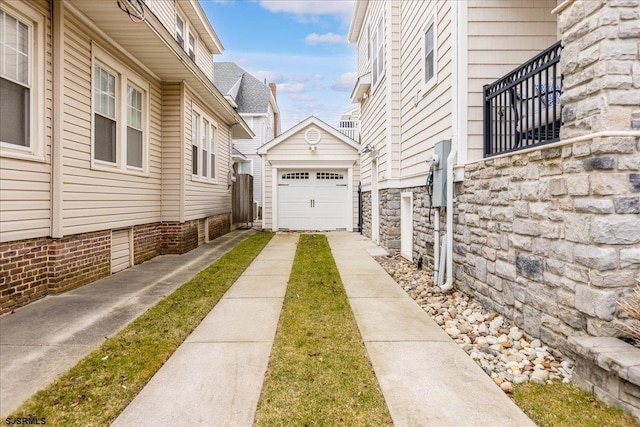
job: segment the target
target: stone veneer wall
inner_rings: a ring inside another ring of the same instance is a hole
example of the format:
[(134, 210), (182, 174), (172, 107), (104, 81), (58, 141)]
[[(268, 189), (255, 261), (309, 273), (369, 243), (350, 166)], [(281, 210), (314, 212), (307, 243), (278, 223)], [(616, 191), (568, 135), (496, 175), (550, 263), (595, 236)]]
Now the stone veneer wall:
[(372, 211), (371, 207), (372, 201), (372, 196), (371, 191), (366, 192), (362, 191), (362, 234), (367, 237), (372, 238), (372, 231), (371, 227), (372, 223)]
[(557, 147), (544, 147), (535, 151), (476, 162), (465, 167), (465, 181), (457, 186), (454, 255), (456, 284), (463, 291), (472, 294), (486, 306), (504, 315), (529, 333), (566, 352), (568, 336), (581, 332), (596, 336), (614, 336), (616, 332), (611, 321), (621, 315), (616, 302), (631, 292), (640, 273), (640, 138), (597, 138)]
[(380, 224), (379, 231), (380, 245), (392, 252), (396, 252), (400, 251), (400, 219), (401, 189), (384, 189), (379, 191), (380, 215)]

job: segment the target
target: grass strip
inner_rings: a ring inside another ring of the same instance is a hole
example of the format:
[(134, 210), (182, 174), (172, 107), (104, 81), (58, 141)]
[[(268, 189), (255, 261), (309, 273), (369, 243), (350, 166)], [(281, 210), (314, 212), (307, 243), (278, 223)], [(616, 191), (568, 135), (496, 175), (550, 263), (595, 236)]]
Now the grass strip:
[(540, 427), (599, 427), (604, 426), (639, 427), (631, 415), (617, 408), (609, 406), (600, 401), (591, 393), (583, 391), (573, 384), (566, 384), (556, 381), (551, 384), (543, 385), (532, 383), (523, 384), (516, 387), (513, 396), (517, 405)]
[(272, 238), (273, 233), (257, 233), (248, 238), (128, 325), (51, 384), (28, 399), (11, 417), (45, 417), (48, 425), (81, 426), (106, 426), (119, 415), (208, 313)]
[(307, 426), (342, 425), (355, 426), (376, 426), (393, 425), (349, 305), (340, 277), (325, 235), (301, 235), (296, 255), (256, 416), (255, 425), (260, 426), (286, 425)]

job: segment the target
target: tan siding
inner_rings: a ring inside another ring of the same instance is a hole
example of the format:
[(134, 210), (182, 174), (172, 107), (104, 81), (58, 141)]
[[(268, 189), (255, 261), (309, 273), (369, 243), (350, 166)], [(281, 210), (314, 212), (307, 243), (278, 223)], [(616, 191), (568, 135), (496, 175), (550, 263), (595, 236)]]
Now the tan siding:
[[(51, 156), (52, 110), (51, 23), (48, 2), (43, 0), (36, 0), (28, 3), (31, 8), (46, 18), (43, 38), (45, 43), (45, 61), (46, 65), (44, 86), (41, 91), (44, 98), (45, 115), (43, 123), (45, 130), (39, 143), (44, 144), (44, 161), (21, 160), (5, 157), (0, 157), (0, 242), (4, 242), (39, 237), (50, 236), (51, 214), (50, 204), (51, 196)], [(24, 3), (18, 7), (28, 7)]]
[[(427, 160), (430, 156), (434, 146), (438, 141), (451, 138), (451, 28), (450, 24), (451, 2), (402, 2), (402, 44), (404, 48), (402, 53), (401, 64), (402, 73), (401, 77), (402, 87), (401, 98), (403, 123), (402, 128), (402, 145), (401, 166), (403, 178), (427, 173)], [(437, 84), (425, 94), (422, 90), (422, 63), (423, 59), (422, 42), (423, 29), (437, 6)]]
[[(65, 26), (65, 50), (64, 65), (66, 76), (74, 76), (64, 80), (63, 144), (65, 148), (63, 161), (64, 187), (64, 200), (83, 200), (84, 204), (63, 203), (63, 223), (65, 235), (160, 221), (161, 123), (161, 97), (159, 84), (147, 76), (146, 80), (149, 84), (149, 115), (148, 140), (149, 167), (147, 176), (137, 174), (91, 169), (91, 156), (91, 39), (106, 47), (108, 43), (100, 41), (99, 37), (91, 33), (75, 16), (67, 14)], [(145, 75), (120, 55), (114, 55), (115, 59), (140, 75)]]
[(165, 221), (180, 221), (180, 216), (181, 197), (180, 186), (182, 164), (181, 148), (183, 144), (181, 137), (183, 120), (181, 120), (181, 85), (178, 83), (165, 83), (162, 89), (163, 108), (162, 113), (163, 117), (162, 122), (163, 141), (162, 162), (162, 219)]
[(166, 27), (170, 34), (175, 35), (175, 5), (174, 1), (168, 0), (144, 0), (152, 11), (164, 26)]
[[(186, 129), (183, 148), (186, 168), (184, 173), (185, 185), (184, 204), (185, 220), (197, 219), (219, 214), (231, 212), (231, 192), (227, 185), (227, 175), (229, 171), (230, 159), (230, 128), (211, 111), (195, 100), (193, 95), (187, 91), (186, 106), (184, 114)], [(217, 164), (216, 173), (216, 182), (202, 182), (192, 176), (191, 129), (191, 104), (196, 104), (199, 108), (218, 122), (217, 137), (216, 141), (217, 147), (216, 160)]]
[(199, 67), (212, 82), (213, 80), (213, 56), (211, 52), (207, 49), (202, 40), (198, 39), (197, 44), (196, 63)]
[(468, 137), (468, 162), (482, 158), (482, 87), (500, 77), (557, 41), (557, 31), (556, 16), (550, 12), (558, 3), (553, 0), (526, 2), (511, 0), (504, 1), (478, 2), (469, 2), (468, 11), (469, 26), (468, 61), (469, 114)]

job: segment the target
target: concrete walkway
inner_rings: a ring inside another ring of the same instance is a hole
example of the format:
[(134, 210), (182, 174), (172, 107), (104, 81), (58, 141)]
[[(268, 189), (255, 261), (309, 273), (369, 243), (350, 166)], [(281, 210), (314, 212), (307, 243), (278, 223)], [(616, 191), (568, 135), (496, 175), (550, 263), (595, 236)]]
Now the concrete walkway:
[(46, 297), (18, 310), (13, 314), (7, 314), (0, 317), (0, 413), (2, 420), (26, 399), (72, 367), (81, 359), (100, 345), (109, 336), (121, 329), (141, 314), (238, 244), (251, 234), (252, 230), (236, 230), (183, 255), (168, 255), (160, 256), (139, 265), (63, 294)]
[(276, 235), (220, 301), (111, 426), (151, 425), (156, 426), (251, 426), (253, 422), (294, 258), (299, 235), (286, 233)]
[[(390, 277), (371, 256), (386, 253), (356, 233), (327, 233), (349, 300), (395, 426), (508, 426), (525, 427), (535, 426), (493, 382)], [(299, 235), (279, 232), (214, 308), (112, 425), (118, 426), (141, 425), (252, 426), (264, 379)], [(105, 336), (114, 333), (180, 284), (208, 265), (247, 234), (234, 232), (212, 245), (205, 245), (183, 256), (161, 257), (77, 290), (32, 304), (12, 315), (0, 317), (2, 377), (2, 414), (6, 414), (28, 396), (49, 382), (102, 342)]]
[(327, 236), (353, 312), (395, 426), (449, 426), (453, 427), (474, 426), (497, 426), (522, 427), (535, 425), (472, 360), (400, 287), (370, 255), (379, 255), (379, 248), (370, 241), (356, 234), (332, 233)]

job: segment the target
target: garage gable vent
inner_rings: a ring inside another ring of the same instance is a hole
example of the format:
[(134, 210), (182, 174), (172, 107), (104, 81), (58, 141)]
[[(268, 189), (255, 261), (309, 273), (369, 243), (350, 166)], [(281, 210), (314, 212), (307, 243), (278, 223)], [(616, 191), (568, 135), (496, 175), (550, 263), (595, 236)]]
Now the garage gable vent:
[(306, 142), (312, 145), (316, 144), (320, 141), (321, 137), (321, 133), (320, 132), (317, 128), (313, 127), (308, 129), (305, 133), (305, 138)]

